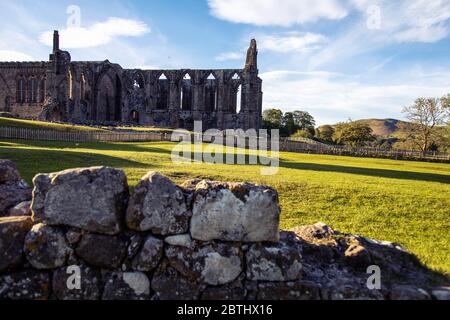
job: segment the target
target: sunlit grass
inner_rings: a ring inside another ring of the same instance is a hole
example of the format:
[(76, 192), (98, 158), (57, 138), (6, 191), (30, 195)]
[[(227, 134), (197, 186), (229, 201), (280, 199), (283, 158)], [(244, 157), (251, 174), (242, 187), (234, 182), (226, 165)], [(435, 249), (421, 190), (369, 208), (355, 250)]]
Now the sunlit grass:
[(341, 231), (399, 243), (415, 254), (429, 267), (450, 274), (450, 164), (443, 164), (331, 156), (288, 153), (280, 153), (280, 166), (278, 174), (271, 176), (261, 176), (259, 165), (216, 165), (204, 163), (174, 164), (170, 158), (174, 144), (166, 142), (148, 143), (70, 143), (10, 140), (0, 140), (0, 158), (11, 159), (17, 163), (25, 179), (30, 182), (35, 174), (41, 172), (52, 172), (74, 167), (97, 166), (102, 165), (123, 168), (127, 174), (130, 186), (135, 186), (141, 177), (150, 170), (160, 171), (178, 182), (194, 178), (237, 181), (248, 181), (270, 185), (279, 191), (282, 210), (281, 226), (286, 229), (322, 221)]

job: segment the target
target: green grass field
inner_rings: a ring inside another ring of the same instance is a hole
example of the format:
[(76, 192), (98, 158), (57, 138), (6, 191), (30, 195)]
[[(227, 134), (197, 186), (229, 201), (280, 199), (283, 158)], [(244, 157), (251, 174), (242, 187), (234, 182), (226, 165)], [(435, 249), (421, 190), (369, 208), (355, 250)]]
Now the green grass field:
[(270, 185), (279, 191), (282, 210), (282, 228), (289, 229), (297, 226), (323, 221), (337, 230), (399, 243), (415, 254), (428, 266), (450, 275), (450, 164), (442, 164), (372, 159), (286, 153), (280, 153), (280, 170), (276, 176), (260, 176), (260, 166), (242, 165), (216, 165), (201, 163), (176, 165), (171, 162), (170, 153), (174, 145), (170, 143), (82, 143), (78, 144), (53, 142), (0, 140), (0, 158), (13, 160), (17, 163), (25, 179), (30, 182), (35, 174), (41, 172), (52, 172), (74, 167), (105, 165), (124, 169), (128, 176), (130, 185), (134, 186), (147, 171), (153, 170), (162, 172), (178, 182), (193, 178), (201, 178), (232, 181), (248, 181)]
[[(11, 127), (18, 128), (37, 129), (57, 131), (72, 132), (84, 132), (88, 131), (101, 132), (111, 132), (113, 128), (105, 127), (93, 127), (77, 125), (47, 122), (30, 120), (26, 120), (11, 118), (0, 117), (0, 127)], [(174, 130), (149, 127), (114, 127), (114, 131), (150, 132), (156, 131), (163, 132), (171, 132)]]

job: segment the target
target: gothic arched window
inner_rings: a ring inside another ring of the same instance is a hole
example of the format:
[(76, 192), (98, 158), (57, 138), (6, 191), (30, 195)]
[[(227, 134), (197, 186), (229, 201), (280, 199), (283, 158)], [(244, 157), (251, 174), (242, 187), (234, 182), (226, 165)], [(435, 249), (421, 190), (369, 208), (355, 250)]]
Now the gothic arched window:
[(33, 78), (29, 81), (31, 81), (31, 102), (33, 103), (37, 103), (38, 99), (38, 80), (37, 78)]
[(81, 75), (80, 92), (80, 96), (81, 100), (85, 100), (86, 98), (85, 89), (86, 91), (86, 82), (84, 74)]
[(43, 103), (45, 100), (46, 85), (46, 81), (43, 77), (40, 82), (39, 93), (39, 99), (40, 103)]
[(17, 97), (16, 99), (18, 103), (24, 103), (25, 101), (25, 81), (23, 78), (19, 78), (17, 81)]
[(73, 77), (72, 72), (73, 71), (69, 70), (68, 78), (69, 82), (68, 84), (69, 88), (69, 99), (73, 99)]

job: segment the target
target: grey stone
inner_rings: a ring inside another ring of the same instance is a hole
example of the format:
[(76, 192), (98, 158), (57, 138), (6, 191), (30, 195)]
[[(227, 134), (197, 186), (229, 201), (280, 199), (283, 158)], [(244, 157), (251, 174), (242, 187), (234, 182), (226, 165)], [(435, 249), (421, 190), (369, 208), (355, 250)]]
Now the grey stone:
[(49, 298), (50, 290), (50, 278), (48, 273), (34, 270), (25, 270), (18, 272), (4, 275), (0, 275), (0, 299), (23, 300), (46, 300)]
[(68, 170), (56, 173), (37, 175), (34, 179), (34, 196), (32, 207), (34, 217), (37, 221), (52, 225), (64, 225), (105, 234), (118, 234), (121, 229), (121, 223), (127, 203), (128, 191), (127, 178), (122, 170), (105, 167), (93, 167)]
[(118, 236), (113, 236), (94, 234), (85, 234), (82, 238), (75, 251), (77, 255), (90, 265), (102, 268), (114, 270), (120, 268), (123, 260), (125, 258), (127, 251), (127, 242)]
[(31, 206), (31, 201), (24, 201), (9, 209), (9, 216), (30, 216), (32, 215)]
[[(85, 265), (75, 265), (73, 266), (65, 267), (57, 269), (53, 274), (52, 284), (53, 292), (59, 300), (96, 300), (100, 299), (101, 285), (101, 276), (98, 271)], [(80, 272), (80, 279), (75, 279), (76, 275), (73, 268), (77, 268)], [(76, 287), (78, 280), (79, 282), (80, 288)], [(68, 283), (72, 286), (69, 288)]]
[(69, 244), (73, 245), (78, 243), (81, 240), (82, 234), (79, 230), (71, 229), (66, 232), (66, 238)]
[(21, 179), (20, 174), (18, 170), (16, 165), (11, 161), (9, 160), (4, 160), (0, 159), (0, 184), (19, 182)]
[(171, 266), (178, 270), (182, 275), (192, 280), (211, 285), (221, 285), (229, 283), (235, 280), (242, 273), (243, 264), (242, 260), (243, 256), (242, 252), (239, 246), (235, 244), (215, 243), (201, 243), (197, 241), (193, 241), (190, 247), (182, 246), (174, 246), (170, 245), (166, 247), (166, 255)]
[(437, 300), (450, 301), (450, 287), (446, 286), (448, 287), (441, 286), (443, 287), (437, 287), (432, 289), (431, 292), (433, 298)]
[(247, 183), (223, 183), (206, 181), (202, 181), (196, 187), (196, 191), (193, 207), (193, 215), (191, 221), (191, 234), (194, 239), (205, 241), (216, 240), (231, 241), (254, 242), (267, 241), (276, 243), (279, 239), (279, 221), (280, 211), (277, 192), (273, 189), (265, 186), (260, 186)]
[(257, 293), (256, 298), (259, 300), (321, 300), (320, 290), (321, 289), (320, 285), (311, 282), (305, 281), (296, 281), (294, 282), (264, 282), (257, 284)]
[(103, 291), (102, 300), (148, 300), (150, 297), (150, 282), (148, 278), (144, 273), (138, 272), (128, 272), (124, 273), (120, 272), (116, 272), (110, 274), (106, 276), (105, 281), (105, 286)]
[(31, 264), (34, 267), (38, 269), (51, 269), (60, 267), (64, 265), (69, 255), (71, 254), (72, 250), (68, 245), (63, 232), (58, 228), (41, 224), (36, 224), (27, 235), (25, 239), (25, 244), (24, 246), (27, 259)]
[(203, 291), (201, 296), (201, 300), (234, 300), (234, 301), (239, 300), (245, 300), (247, 292), (244, 281), (245, 277), (243, 273), (240, 277), (231, 283), (222, 286), (212, 287), (208, 287)]
[(134, 270), (146, 272), (150, 271), (156, 268), (161, 259), (163, 255), (163, 246), (164, 244), (162, 240), (152, 237), (153, 236), (148, 236), (143, 245), (141, 249), (137, 255), (133, 260), (132, 265)]
[(156, 172), (151, 172), (142, 178), (131, 196), (126, 216), (127, 226), (132, 229), (139, 231), (150, 231), (154, 234), (166, 235), (186, 233), (188, 230), (191, 213), (187, 206), (185, 197), (181, 188), (177, 186), (169, 179)]
[(23, 259), (23, 252), (25, 237), (32, 227), (33, 223), (30, 217), (10, 217), (6, 218), (0, 218), (0, 272), (19, 266)]
[(167, 244), (174, 246), (179, 246), (183, 247), (190, 248), (192, 244), (192, 239), (189, 234), (181, 234), (183, 235), (178, 235), (166, 237), (164, 240)]
[(247, 279), (254, 281), (290, 281), (299, 280), (302, 275), (302, 259), (300, 251), (295, 247), (284, 241), (281, 241), (275, 245), (253, 244), (246, 253), (247, 273)]
[(391, 293), (390, 296), (391, 300), (430, 300), (431, 298), (429, 294), (423, 289), (410, 285), (396, 285), (391, 289)]
[(21, 180), (21, 181), (10, 183), (0, 184), (0, 216), (4, 216), (8, 214), (9, 209), (25, 201), (31, 200), (32, 194), (31, 189), (25, 181)]
[(198, 300), (202, 288), (199, 284), (184, 277), (175, 269), (169, 265), (168, 261), (163, 261), (156, 270), (151, 282), (151, 286), (155, 294), (154, 299), (161, 300)]

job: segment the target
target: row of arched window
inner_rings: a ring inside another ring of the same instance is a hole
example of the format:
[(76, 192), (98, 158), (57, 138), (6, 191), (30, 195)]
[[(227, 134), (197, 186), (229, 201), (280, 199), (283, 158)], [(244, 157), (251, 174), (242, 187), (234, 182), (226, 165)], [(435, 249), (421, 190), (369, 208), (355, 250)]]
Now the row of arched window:
[(32, 77), (28, 78), (22, 77), (17, 80), (16, 99), (17, 103), (43, 103), (45, 99), (46, 85), (46, 81), (44, 78)]

